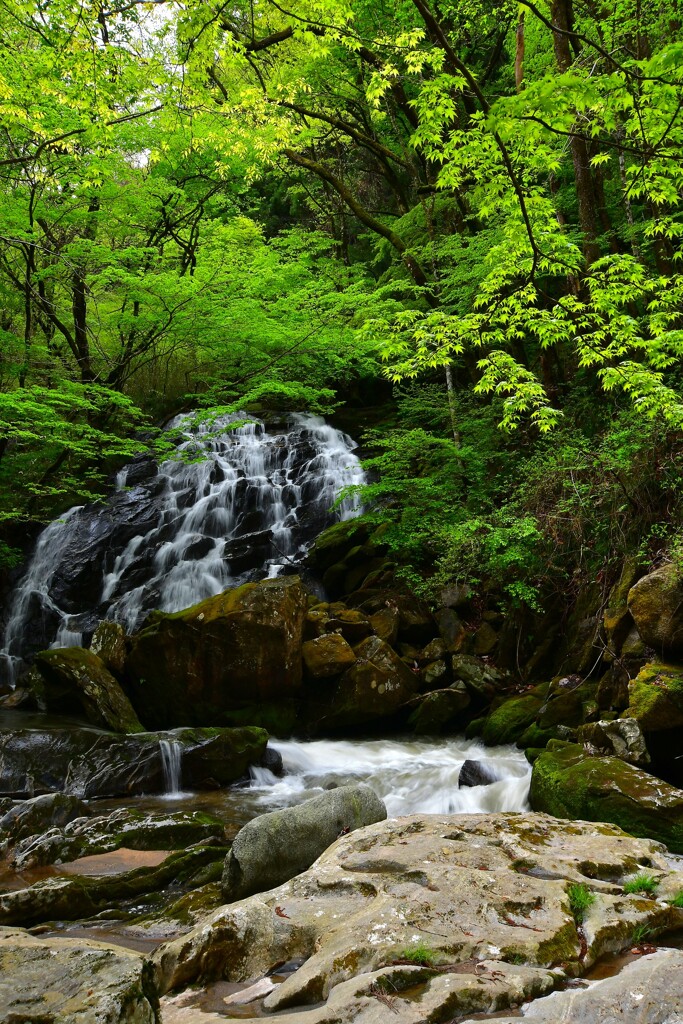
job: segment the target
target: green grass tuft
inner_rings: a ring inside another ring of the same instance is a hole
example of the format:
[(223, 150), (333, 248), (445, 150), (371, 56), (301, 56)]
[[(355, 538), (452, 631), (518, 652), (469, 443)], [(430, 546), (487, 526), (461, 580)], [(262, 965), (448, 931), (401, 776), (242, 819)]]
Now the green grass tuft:
[(653, 930), (652, 927), (646, 924), (640, 924), (635, 927), (632, 936), (632, 943), (636, 945), (640, 943), (651, 935)]
[(659, 885), (659, 880), (653, 875), (646, 873), (640, 873), (623, 885), (623, 892), (626, 894), (633, 894), (638, 893), (653, 897), (655, 894)]
[(582, 922), (588, 909), (595, 901), (595, 893), (591, 891), (586, 884), (575, 883), (569, 886), (568, 893), (571, 911), (578, 925)]
[(437, 954), (424, 942), (421, 940), (412, 945), (407, 947), (399, 953), (399, 959), (407, 961), (422, 966), (434, 966), (438, 960)]
[(683, 908), (683, 890), (680, 890), (674, 898), (670, 901), (670, 905), (679, 908)]

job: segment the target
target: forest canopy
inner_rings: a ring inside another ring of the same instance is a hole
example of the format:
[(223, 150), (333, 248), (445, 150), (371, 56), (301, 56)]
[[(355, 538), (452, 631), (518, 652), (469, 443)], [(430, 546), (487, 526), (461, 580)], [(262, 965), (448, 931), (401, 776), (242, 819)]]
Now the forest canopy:
[(498, 582), (507, 600), (538, 606), (543, 594), (601, 569), (630, 549), (649, 559), (679, 551), (682, 405), (681, 386), (682, 320), (683, 42), (677, 0), (514, 0), (237, 0), (233, 2), (6, 0), (0, 5), (0, 474), (6, 532), (101, 493), (113, 465), (157, 443), (153, 429), (178, 410), (199, 406), (331, 410), (342, 404), (361, 410), (393, 392), (392, 408), (368, 438), (375, 475), (365, 497), (370, 513), (385, 521), (416, 585), (438, 586), (456, 574)]

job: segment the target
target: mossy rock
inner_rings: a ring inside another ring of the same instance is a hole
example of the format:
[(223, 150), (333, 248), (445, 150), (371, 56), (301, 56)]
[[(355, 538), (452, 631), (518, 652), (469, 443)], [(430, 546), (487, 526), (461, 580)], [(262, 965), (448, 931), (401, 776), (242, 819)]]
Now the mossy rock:
[(314, 679), (326, 678), (340, 674), (356, 662), (356, 655), (347, 640), (341, 634), (333, 632), (304, 643), (302, 649), (304, 663), (309, 674)]
[(665, 844), (674, 852), (683, 853), (683, 792), (616, 757), (587, 757), (582, 746), (551, 741), (546, 749), (534, 762), (529, 800), (533, 809), (563, 818), (607, 822), (614, 824), (635, 836), (654, 839)]
[(435, 736), (456, 731), (462, 718), (462, 713), (468, 706), (470, 702), (470, 697), (464, 689), (447, 688), (427, 694), (412, 713), (408, 721), (409, 725), (417, 735)]
[(344, 562), (349, 552), (355, 548), (359, 548), (369, 540), (372, 532), (372, 526), (361, 518), (357, 518), (336, 524), (328, 528), (317, 538), (306, 559), (306, 564), (312, 569), (322, 572), (337, 563)]
[(48, 710), (63, 712), (70, 710), (79, 711), (94, 725), (122, 733), (142, 733), (143, 728), (130, 701), (117, 681), (100, 658), (90, 651), (77, 647), (41, 651), (35, 656), (34, 671), (40, 674), (43, 686), (39, 690), (39, 698)]
[(515, 697), (506, 700), (489, 714), (484, 723), (481, 734), (485, 743), (491, 745), (508, 744), (517, 742), (529, 726), (535, 723), (543, 705), (543, 698), (533, 694), (528, 694), (523, 696)]
[(629, 685), (629, 697), (628, 716), (637, 720), (644, 731), (651, 732), (683, 727), (683, 666), (656, 661), (645, 665), (637, 676)]
[(663, 566), (639, 580), (628, 593), (628, 606), (643, 642), (661, 655), (675, 656), (683, 655), (683, 577), (677, 565), (671, 563)]

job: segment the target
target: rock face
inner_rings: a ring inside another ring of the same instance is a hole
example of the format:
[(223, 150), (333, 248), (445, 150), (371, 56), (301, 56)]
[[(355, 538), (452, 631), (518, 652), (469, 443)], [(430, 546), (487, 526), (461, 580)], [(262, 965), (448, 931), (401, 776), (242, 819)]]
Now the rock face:
[(638, 581), (628, 593), (628, 608), (642, 639), (647, 646), (654, 648), (658, 654), (666, 654), (679, 655), (683, 654), (683, 581), (675, 564), (666, 564)]
[(78, 939), (37, 939), (20, 929), (0, 928), (0, 1024), (116, 1024), (161, 1024), (158, 1001), (152, 983), (150, 964), (138, 954), (122, 948)]
[(578, 740), (586, 746), (589, 752), (613, 755), (634, 765), (647, 765), (650, 760), (642, 730), (634, 718), (621, 718), (610, 721), (600, 721), (581, 726), (578, 730)]
[[(95, 726), (123, 733), (134, 733), (144, 731), (130, 702), (117, 681), (101, 660), (91, 651), (76, 647), (44, 651), (35, 656), (34, 667), (40, 676), (41, 692), (35, 695), (47, 709), (63, 713), (71, 711), (80, 712)], [(36, 672), (30, 674), (36, 688)]]
[(301, 644), (307, 605), (306, 593), (298, 576), (247, 584), (208, 599), (182, 612), (168, 615), (156, 614), (152, 623), (133, 637), (126, 668), (130, 681), (130, 697), (146, 724), (155, 728), (166, 728), (182, 721), (188, 725), (229, 724), (231, 711), (247, 708), (261, 702), (280, 701), (295, 694), (300, 688), (302, 677)]
[(533, 808), (560, 817), (612, 822), (634, 835), (646, 836), (664, 843), (673, 851), (683, 853), (683, 791), (665, 783), (617, 757), (589, 757), (580, 745), (552, 741), (534, 762), (530, 792), (530, 803)]
[(243, 827), (237, 835), (226, 859), (223, 877), (223, 892), (226, 900), (233, 901), (279, 885), (305, 870), (341, 835), (387, 818), (386, 806), (368, 786), (360, 785), (337, 788), (294, 807), (259, 816)]
[(267, 735), (264, 730), (253, 728), (231, 729), (180, 729), (170, 733), (142, 733), (126, 736), (85, 729), (22, 730), (12, 733), (0, 733), (0, 794), (19, 798), (58, 791), (86, 798), (164, 792), (166, 788), (160, 742), (165, 740), (179, 745), (181, 757), (182, 784), (194, 789), (214, 788), (232, 783), (244, 775), (249, 765), (260, 761), (266, 749)]
[[(614, 1024), (618, 1021), (630, 1024), (678, 1024), (683, 1018), (683, 952), (677, 949), (663, 948), (627, 964), (616, 976), (606, 978), (581, 988), (564, 991), (536, 1000), (524, 1010), (523, 1019), (531, 1024)], [(520, 1016), (506, 1017), (497, 1016), (497, 1024), (519, 1024)], [(461, 1024), (474, 1024), (473, 1020)]]
[[(337, 840), (309, 870), (273, 890), (218, 909), (183, 937), (158, 948), (153, 955), (160, 993), (220, 977), (236, 982), (256, 979), (283, 961), (299, 959), (305, 962), (263, 1000), (263, 1017), (288, 1009), (291, 1024), (345, 1024), (356, 1021), (443, 1022), (476, 1013), (491, 1013), (551, 991), (570, 975), (582, 973), (604, 953), (631, 947), (634, 928), (647, 925), (654, 935), (677, 926), (682, 914), (666, 904), (681, 887), (683, 875), (670, 869), (660, 845), (629, 837), (613, 826), (559, 821), (539, 814), (496, 814), (492, 815), (412, 816), (376, 823)], [(623, 894), (622, 883), (644, 863), (659, 877), (661, 901)], [(587, 885), (595, 896), (579, 931), (571, 911), (568, 893), (570, 884)]]

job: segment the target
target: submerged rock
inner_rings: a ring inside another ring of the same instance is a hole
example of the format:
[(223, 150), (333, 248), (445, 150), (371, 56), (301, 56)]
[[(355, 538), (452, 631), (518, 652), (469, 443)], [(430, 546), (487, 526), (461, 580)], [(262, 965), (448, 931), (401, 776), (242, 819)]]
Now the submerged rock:
[(126, 666), (132, 702), (146, 723), (156, 728), (213, 723), (225, 724), (231, 721), (230, 713), (260, 702), (281, 701), (297, 693), (302, 683), (302, 637), (307, 608), (306, 594), (299, 577), (286, 577), (247, 584), (206, 600), (184, 611), (173, 614), (155, 613), (151, 624), (132, 637)]
[(466, 787), (470, 787), (485, 786), (497, 781), (498, 777), (493, 768), (485, 762), (468, 759), (464, 761), (459, 774), (458, 783), (459, 788)]
[[(297, 959), (303, 964), (264, 999), (263, 1016), (285, 1010), (293, 1024), (329, 1024), (359, 1020), (408, 1022), (445, 1021), (472, 1013), (498, 1011), (556, 988), (569, 976), (585, 972), (602, 954), (631, 946), (634, 927), (650, 927), (653, 934), (679, 926), (681, 913), (661, 902), (623, 894), (622, 882), (646, 863), (661, 880), (661, 891), (671, 895), (683, 886), (683, 873), (672, 871), (659, 844), (630, 838), (612, 825), (558, 821), (544, 814), (500, 814), (486, 815), (416, 815), (380, 822), (339, 838), (310, 869), (273, 890), (218, 909), (183, 937), (165, 944), (153, 953), (160, 993), (222, 978), (236, 983), (256, 980), (282, 962)], [(568, 892), (570, 884), (586, 885), (595, 896), (585, 918), (581, 937), (571, 911)]]
[(256, 728), (216, 729), (181, 729), (168, 733), (142, 733), (126, 736), (89, 729), (61, 728), (0, 733), (0, 793), (20, 798), (42, 793), (59, 791), (85, 798), (164, 792), (166, 788), (160, 743), (164, 739), (180, 746), (182, 783), (193, 789), (215, 788), (232, 783), (245, 774), (250, 764), (260, 762), (267, 745), (266, 731)]
[(616, 757), (587, 757), (582, 746), (551, 741), (546, 749), (534, 760), (529, 801), (533, 808), (563, 818), (611, 822), (634, 835), (654, 839), (666, 844), (674, 852), (683, 853), (683, 790), (677, 789)]
[(161, 1024), (158, 1001), (152, 981), (151, 964), (140, 955), (130, 950), (81, 939), (56, 938), (52, 939), (36, 938), (24, 930), (0, 928), (0, 1024), (109, 1024)]
[(88, 721), (97, 726), (117, 732), (128, 733), (142, 732), (143, 728), (128, 698), (115, 678), (94, 652), (77, 647), (71, 647), (45, 651), (35, 655), (34, 668), (39, 675), (42, 685), (39, 697), (46, 709), (62, 713), (70, 711), (83, 713)]
[(223, 877), (223, 892), (226, 900), (233, 901), (277, 886), (308, 868), (339, 836), (386, 818), (386, 806), (367, 785), (341, 787), (306, 801), (299, 805), (259, 816), (243, 827), (236, 836), (225, 862)]

